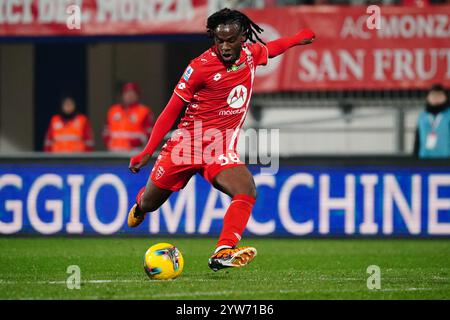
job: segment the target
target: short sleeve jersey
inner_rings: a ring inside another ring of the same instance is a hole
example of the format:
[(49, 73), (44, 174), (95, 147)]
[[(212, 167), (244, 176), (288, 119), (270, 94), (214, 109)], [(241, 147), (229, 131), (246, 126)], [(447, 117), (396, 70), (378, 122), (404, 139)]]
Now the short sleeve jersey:
[(266, 47), (260, 43), (250, 44), (243, 44), (240, 56), (234, 64), (230, 66), (225, 65), (221, 60), (213, 47), (191, 61), (175, 88), (174, 92), (187, 103), (187, 108), (177, 128), (190, 131), (195, 140), (208, 135), (220, 133), (222, 135), (226, 150), (236, 150), (237, 138), (246, 116), (249, 105), (257, 65), (266, 65), (268, 60), (268, 52)]

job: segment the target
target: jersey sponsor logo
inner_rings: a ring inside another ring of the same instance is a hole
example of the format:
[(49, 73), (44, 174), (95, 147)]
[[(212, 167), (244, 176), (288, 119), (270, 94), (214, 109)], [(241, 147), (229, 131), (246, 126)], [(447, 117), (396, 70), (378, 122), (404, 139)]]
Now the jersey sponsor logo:
[(219, 116), (227, 116), (239, 114), (245, 112), (245, 108), (239, 108), (241, 109), (227, 110), (221, 110), (218, 112)]
[(183, 77), (185, 81), (188, 81), (194, 70), (191, 66), (188, 66), (185, 72)]
[(243, 106), (247, 98), (247, 89), (246, 87), (242, 85), (238, 85), (232, 89), (227, 99), (227, 102), (230, 107), (235, 109), (240, 108)]

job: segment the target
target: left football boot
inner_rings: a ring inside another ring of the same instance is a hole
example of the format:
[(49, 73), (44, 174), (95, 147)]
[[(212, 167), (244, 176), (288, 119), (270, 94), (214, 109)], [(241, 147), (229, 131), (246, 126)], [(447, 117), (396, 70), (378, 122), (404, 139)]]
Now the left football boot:
[(128, 226), (132, 228), (139, 226), (144, 220), (146, 216), (146, 213), (141, 211), (138, 205), (136, 204), (134, 204), (134, 205), (130, 210), (128, 214), (128, 220), (127, 218)]

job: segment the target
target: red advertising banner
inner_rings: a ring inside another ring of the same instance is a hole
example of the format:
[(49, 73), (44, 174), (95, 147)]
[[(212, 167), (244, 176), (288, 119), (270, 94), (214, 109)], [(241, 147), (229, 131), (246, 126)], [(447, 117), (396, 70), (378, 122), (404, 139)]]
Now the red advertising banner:
[[(293, 48), (283, 55), (271, 60), (267, 67), (258, 69), (255, 92), (312, 90), (405, 89), (424, 89), (438, 82), (450, 88), (450, 6), (431, 6), (423, 8), (382, 6), (378, 18), (380, 28), (370, 29), (371, 21), (366, 6), (298, 6), (270, 8), (244, 11), (265, 30), (262, 38), (268, 41), (279, 37), (292, 35), (302, 28), (309, 27), (315, 31), (317, 38), (312, 45)], [(213, 8), (209, 0), (0, 0), (0, 37), (69, 36), (128, 35), (201, 33), (205, 31), (206, 18)], [(73, 27), (76, 23), (76, 8), (67, 9), (74, 4), (80, 8), (79, 29)]]
[[(0, 0), (0, 37), (5, 36), (81, 36), (118, 35), (138, 35), (168, 33), (196, 33), (204, 31), (205, 19), (207, 12), (207, 0)], [(79, 28), (75, 27), (78, 21)]]
[(365, 7), (344, 7), (328, 6), (326, 7), (294, 7), (283, 9), (271, 9), (269, 14), (259, 11), (247, 11), (248, 15), (265, 29), (264, 36), (267, 40), (290, 35), (303, 27), (309, 27), (315, 31), (317, 38), (313, 44), (292, 49), (282, 56), (271, 60), (267, 68), (258, 70), (255, 91), (260, 92), (300, 90), (383, 89), (427, 89), (434, 83), (441, 83), (450, 88), (450, 6), (420, 8), (392, 7), (381, 7), (379, 29), (369, 30), (367, 23), (368, 15)]

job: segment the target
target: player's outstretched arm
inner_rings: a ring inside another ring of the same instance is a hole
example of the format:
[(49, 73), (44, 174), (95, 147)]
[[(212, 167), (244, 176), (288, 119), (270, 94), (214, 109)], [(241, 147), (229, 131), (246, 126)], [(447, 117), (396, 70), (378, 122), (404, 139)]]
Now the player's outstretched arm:
[(172, 127), (178, 116), (185, 105), (185, 102), (177, 95), (173, 93), (171, 98), (166, 106), (158, 118), (154, 126), (149, 140), (146, 146), (142, 152), (135, 156), (131, 158), (129, 168), (131, 172), (136, 173), (143, 167), (148, 163), (153, 153), (162, 140)]
[(313, 31), (309, 29), (303, 29), (295, 35), (290, 37), (281, 38), (267, 43), (267, 47), (269, 55), (269, 58), (273, 58), (283, 53), (290, 48), (297, 45), (304, 45), (312, 43), (315, 39), (315, 35)]

